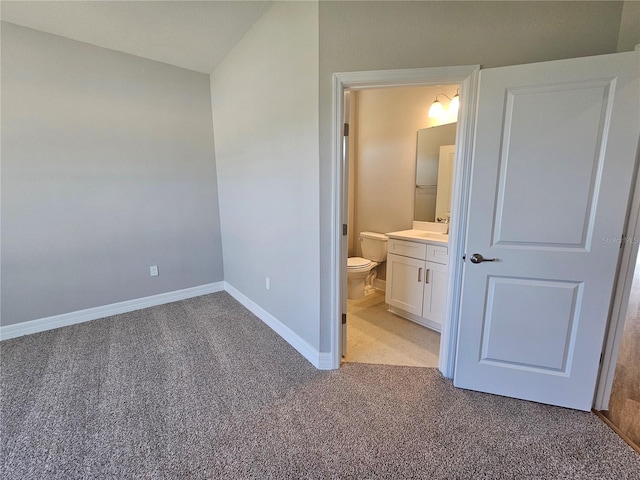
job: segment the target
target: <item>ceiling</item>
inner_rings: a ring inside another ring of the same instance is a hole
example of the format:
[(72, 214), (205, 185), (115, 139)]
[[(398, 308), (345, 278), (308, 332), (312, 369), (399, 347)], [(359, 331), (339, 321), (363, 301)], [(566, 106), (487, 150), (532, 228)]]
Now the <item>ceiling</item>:
[(96, 45), (204, 73), (210, 73), (232, 48), (271, 5), (271, 1), (186, 1), (182, 0), (166, 1), (1, 1), (0, 18), (4, 21)]

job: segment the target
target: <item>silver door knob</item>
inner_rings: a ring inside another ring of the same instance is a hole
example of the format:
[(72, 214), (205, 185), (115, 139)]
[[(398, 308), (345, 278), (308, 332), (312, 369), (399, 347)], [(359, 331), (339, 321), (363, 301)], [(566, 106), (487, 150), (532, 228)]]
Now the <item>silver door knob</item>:
[(471, 255), (470, 260), (472, 263), (476, 264), (484, 262), (492, 262), (498, 260), (495, 258), (484, 258), (481, 254), (477, 253), (475, 253)]

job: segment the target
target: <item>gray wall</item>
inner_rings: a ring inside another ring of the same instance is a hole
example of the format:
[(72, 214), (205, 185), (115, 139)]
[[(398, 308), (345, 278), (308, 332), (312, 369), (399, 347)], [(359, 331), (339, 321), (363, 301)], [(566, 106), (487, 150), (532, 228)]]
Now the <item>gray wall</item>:
[[(9, 24), (2, 23), (2, 128), (2, 231), (1, 244), (2, 326), (223, 280), (209, 82), (209, 76)], [(159, 265), (159, 277), (149, 277), (149, 265)]]
[(332, 73), (339, 72), (480, 64), (485, 68), (616, 52), (622, 8), (621, 2), (399, 2), (320, 2), (319, 112), (320, 146), (320, 236), (321, 256), (320, 351), (330, 351), (330, 267), (331, 229)]
[[(276, 2), (272, 6), (218, 66), (211, 76), (216, 152), (218, 166), (225, 279), (228, 283), (288, 327), (314, 349), (318, 351), (319, 321), (319, 270), (318, 85), (318, 5), (311, 2)], [(271, 289), (266, 290), (265, 277), (270, 277)]]
[(640, 1), (636, 0), (628, 0), (623, 3), (621, 18), (620, 30), (618, 40), (618, 52), (632, 51), (636, 46), (640, 44)]

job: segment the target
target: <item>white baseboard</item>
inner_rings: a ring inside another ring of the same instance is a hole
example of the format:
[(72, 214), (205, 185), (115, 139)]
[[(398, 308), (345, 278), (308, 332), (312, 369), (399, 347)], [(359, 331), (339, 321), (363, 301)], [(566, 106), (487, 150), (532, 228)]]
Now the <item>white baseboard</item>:
[(240, 303), (266, 324), (294, 348), (315, 367), (322, 370), (329, 370), (335, 368), (332, 364), (332, 358), (330, 353), (320, 353), (301, 337), (283, 323), (247, 297), (227, 282), (223, 281), (155, 295), (67, 313), (0, 327), (0, 341), (72, 325), (168, 303), (221, 291), (226, 291)]
[(322, 370), (331, 369), (330, 360), (330, 354), (326, 353), (320, 353), (305, 340), (283, 323), (243, 294), (227, 282), (225, 282), (225, 290), (241, 304), (255, 315), (266, 324), (294, 348), (315, 367)]
[(377, 279), (377, 277), (374, 281), (373, 286), (377, 289), (386, 292), (386, 280)]
[(319, 352), (319, 361), (316, 367), (320, 370), (333, 370), (337, 368), (333, 363), (332, 353), (323, 352)]
[(224, 282), (218, 282), (174, 291), (106, 305), (43, 318), (0, 327), (0, 339), (4, 340), (21, 336), (85, 322), (114, 315), (120, 314), (190, 298), (217, 292), (224, 290)]

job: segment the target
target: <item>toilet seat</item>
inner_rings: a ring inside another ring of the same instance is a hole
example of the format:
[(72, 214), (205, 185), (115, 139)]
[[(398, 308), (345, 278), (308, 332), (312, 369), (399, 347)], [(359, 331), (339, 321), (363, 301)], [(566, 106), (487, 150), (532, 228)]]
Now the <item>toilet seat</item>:
[(349, 257), (347, 263), (347, 267), (348, 271), (365, 271), (371, 268), (372, 263), (375, 263), (370, 260), (360, 257)]

